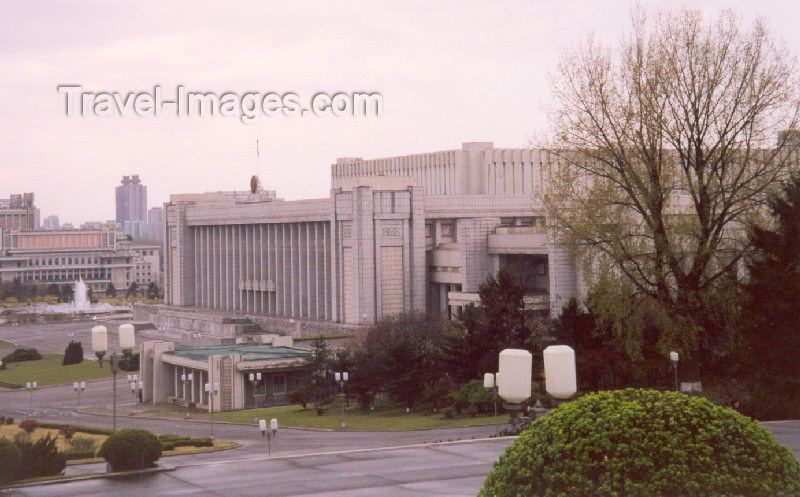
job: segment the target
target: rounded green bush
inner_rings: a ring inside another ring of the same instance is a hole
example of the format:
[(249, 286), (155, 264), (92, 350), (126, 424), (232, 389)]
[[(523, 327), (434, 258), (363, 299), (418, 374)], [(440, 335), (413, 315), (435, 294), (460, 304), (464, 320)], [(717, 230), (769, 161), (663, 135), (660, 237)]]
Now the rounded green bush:
[(0, 484), (4, 484), (13, 480), (20, 462), (21, 460), (21, 452), (15, 444), (4, 438), (0, 438)]
[(548, 416), (536, 420), (502, 455), (485, 481), (479, 496), (621, 496), (632, 497), (671, 496), (714, 497), (721, 496), (772, 497), (800, 495), (800, 464), (789, 449), (779, 444), (770, 433), (755, 421), (727, 408), (719, 407), (704, 399), (673, 392), (628, 389), (591, 394), (553, 410)]
[(108, 462), (114, 471), (132, 470), (153, 467), (155, 462), (160, 458), (162, 451), (162, 444), (156, 436), (148, 431), (140, 429), (123, 429), (109, 436), (102, 445), (98, 454)]

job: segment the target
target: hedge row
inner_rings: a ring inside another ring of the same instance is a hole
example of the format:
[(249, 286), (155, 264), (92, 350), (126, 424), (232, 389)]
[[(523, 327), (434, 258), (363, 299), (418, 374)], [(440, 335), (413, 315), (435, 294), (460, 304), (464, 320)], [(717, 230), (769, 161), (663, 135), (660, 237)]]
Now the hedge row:
[(83, 425), (74, 425), (59, 423), (41, 422), (37, 425), (42, 428), (55, 429), (60, 429), (69, 426), (75, 428), (76, 432), (80, 432), (89, 434), (104, 435), (110, 435), (114, 433), (113, 429), (96, 427), (91, 427)]

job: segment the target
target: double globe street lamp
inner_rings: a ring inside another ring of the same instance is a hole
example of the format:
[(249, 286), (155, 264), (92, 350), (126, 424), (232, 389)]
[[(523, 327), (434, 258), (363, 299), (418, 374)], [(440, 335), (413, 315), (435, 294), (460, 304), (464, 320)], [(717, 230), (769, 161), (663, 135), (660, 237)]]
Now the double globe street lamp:
[[(92, 328), (92, 348), (99, 361), (100, 367), (102, 367), (103, 359), (108, 349), (108, 332), (105, 326), (99, 325)], [(124, 324), (119, 326), (118, 331), (119, 347), (127, 358), (135, 347), (135, 331), (133, 325), (129, 324)], [(114, 431), (116, 431), (117, 404), (116, 385), (117, 374), (119, 369), (119, 357), (117, 352), (112, 352), (110, 356), (110, 361), (113, 378), (113, 405), (112, 426)]]
[(80, 381), (82, 382), (74, 382), (73, 384), (73, 388), (74, 390), (77, 394), (78, 399), (78, 403), (77, 408), (80, 409), (80, 404), (81, 394), (85, 391), (86, 385), (85, 381)]
[(341, 429), (344, 430), (346, 429), (345, 414), (345, 407), (346, 397), (344, 393), (345, 386), (349, 378), (348, 372), (334, 372), (335, 380), (340, 386), (342, 398), (342, 420)]
[(208, 395), (209, 399), (209, 403), (211, 424), (211, 440), (214, 441), (214, 420), (213, 416), (214, 408), (214, 398), (218, 395), (219, 391), (219, 383), (205, 383), (204, 387), (205, 391)]
[(276, 436), (278, 428), (278, 423), (276, 418), (272, 418), (269, 423), (269, 428), (265, 419), (260, 419), (258, 422), (259, 429), (262, 435), (262, 437), (266, 437), (268, 441), (268, 457), (271, 457), (271, 438)]
[(184, 374), (181, 374), (181, 381), (183, 386), (184, 398), (185, 403), (186, 407), (185, 418), (190, 418), (189, 407), (189, 398), (194, 395), (187, 393), (186, 387), (187, 381), (189, 384), (189, 392), (193, 392), (193, 373)]

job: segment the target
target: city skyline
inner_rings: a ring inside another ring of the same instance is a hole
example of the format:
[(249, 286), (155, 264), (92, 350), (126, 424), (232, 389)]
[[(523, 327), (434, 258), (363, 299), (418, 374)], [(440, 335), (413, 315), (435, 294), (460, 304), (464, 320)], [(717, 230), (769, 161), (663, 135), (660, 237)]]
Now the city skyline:
[[(150, 207), (160, 206), (173, 193), (247, 189), (250, 176), (260, 171), (263, 185), (287, 200), (326, 196), (328, 170), (338, 157), (389, 157), (424, 150), (442, 150), (465, 140), (492, 141), (499, 147), (525, 147), (532, 136), (545, 130), (543, 107), (549, 99), (548, 73), (553, 71), (562, 49), (579, 43), (591, 30), (603, 41), (615, 43), (628, 23), (630, 3), (606, 1), (588, 5), (514, 4), (504, 6), (451, 4), (432, 6), (412, 3), (376, 13), (358, 3), (313, 8), (258, 6), (243, 17), (237, 8), (205, 16), (208, 7), (198, 5), (194, 21), (175, 28), (173, 20), (184, 15), (177, 7), (157, 6), (162, 15), (153, 19), (146, 7), (133, 12), (111, 4), (96, 4), (89, 14), (61, 3), (45, 3), (35, 8), (24, 2), (6, 2), (0, 26), (0, 67), (8, 77), (0, 91), (6, 111), (0, 119), (0, 167), (6, 192), (34, 191), (43, 216), (57, 214), (63, 224), (114, 219), (114, 186), (124, 174), (139, 173), (150, 189)], [(161, 84), (168, 93), (181, 84), (191, 90), (214, 92), (296, 92), (303, 97), (319, 92), (377, 91), (383, 95), (385, 108), (382, 118), (341, 117), (263, 118), (249, 125), (232, 118), (67, 117), (58, 85), (77, 84), (90, 91), (143, 92)], [(693, 5), (712, 14), (727, 6), (741, 14), (747, 26), (757, 14), (765, 17), (772, 32), (796, 52), (800, 36), (792, 27), (800, 7), (776, 1), (758, 3), (710, 1)], [(260, 168), (256, 156), (256, 140), (260, 140)]]

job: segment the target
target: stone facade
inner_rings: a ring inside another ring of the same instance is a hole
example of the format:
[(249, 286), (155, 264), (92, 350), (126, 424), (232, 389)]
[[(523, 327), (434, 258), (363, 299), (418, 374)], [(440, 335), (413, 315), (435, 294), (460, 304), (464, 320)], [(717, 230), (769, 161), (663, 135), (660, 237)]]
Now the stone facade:
[(580, 280), (574, 256), (551, 239), (537, 194), (548, 171), (546, 152), (528, 149), (495, 149), (490, 142), (464, 143), (462, 149), (373, 160), (341, 158), (331, 167), (332, 189), (329, 198), (286, 202), (264, 192), (222, 192), (206, 194), (173, 195), (165, 207), (166, 233), (166, 305), (247, 316), (256, 323), (260, 318), (271, 331), (299, 335), (297, 327), (355, 326), (375, 322), (380, 317), (402, 312), (450, 312), (477, 299), (478, 285), (505, 265), (518, 262), (537, 268), (531, 307), (545, 314), (556, 314), (577, 289)]

